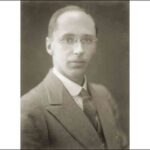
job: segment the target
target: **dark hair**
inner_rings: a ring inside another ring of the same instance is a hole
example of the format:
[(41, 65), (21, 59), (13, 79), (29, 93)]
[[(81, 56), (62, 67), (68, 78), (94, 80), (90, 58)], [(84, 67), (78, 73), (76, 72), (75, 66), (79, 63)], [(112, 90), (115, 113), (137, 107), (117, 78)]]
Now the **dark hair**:
[[(61, 14), (65, 13), (66, 12), (71, 10), (72, 12), (72, 10), (84, 12), (85, 13), (91, 17), (94, 23), (95, 23), (95, 22), (92, 16), (86, 11), (80, 7), (78, 6), (72, 5), (68, 5), (70, 6), (67, 6), (57, 10), (52, 16), (49, 22), (48, 29), (48, 36), (50, 37), (52, 34), (56, 26), (57, 20)], [(96, 33), (97, 35), (97, 28), (95, 24)]]

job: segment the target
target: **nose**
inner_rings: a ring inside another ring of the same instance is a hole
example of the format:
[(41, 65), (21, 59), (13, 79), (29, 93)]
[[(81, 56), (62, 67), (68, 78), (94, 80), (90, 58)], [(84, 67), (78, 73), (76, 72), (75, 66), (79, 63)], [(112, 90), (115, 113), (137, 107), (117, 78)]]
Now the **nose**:
[(83, 46), (82, 48), (82, 44), (79, 40), (77, 43), (76, 42), (74, 46), (73, 53), (76, 55), (80, 55), (84, 53)]

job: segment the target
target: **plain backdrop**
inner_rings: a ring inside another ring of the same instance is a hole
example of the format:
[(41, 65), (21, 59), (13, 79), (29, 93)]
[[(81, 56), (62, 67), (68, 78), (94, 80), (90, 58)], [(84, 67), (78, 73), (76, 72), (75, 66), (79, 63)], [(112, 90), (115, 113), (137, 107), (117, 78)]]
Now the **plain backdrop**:
[(114, 1), (98, 2), (80, 1), (72, 2), (67, 1), (35, 2), (25, 2), (25, 1), (21, 3), (21, 96), (27, 92), (35, 86), (44, 78), (52, 64), (51, 57), (47, 54), (45, 46), (45, 38), (47, 34), (49, 20), (51, 16), (56, 10), (69, 4), (73, 5), (77, 5), (87, 9), (94, 18), (98, 27), (98, 38), (97, 53), (94, 58), (87, 72), (88, 80), (94, 82), (102, 84), (106, 86), (111, 92), (113, 96), (116, 100), (118, 104), (121, 116), (121, 120), (120, 121), (128, 137), (129, 135), (129, 2), (125, 1), (124, 2)]

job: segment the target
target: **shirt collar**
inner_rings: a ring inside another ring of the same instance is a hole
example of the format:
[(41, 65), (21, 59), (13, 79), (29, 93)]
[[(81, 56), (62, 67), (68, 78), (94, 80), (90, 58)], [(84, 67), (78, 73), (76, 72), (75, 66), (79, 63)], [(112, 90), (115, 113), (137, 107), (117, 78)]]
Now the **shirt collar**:
[(56, 68), (52, 68), (54, 69), (52, 70), (55, 75), (60, 79), (65, 87), (71, 95), (71, 96), (75, 97), (73, 96), (78, 96), (80, 93), (83, 87), (86, 91), (87, 89), (87, 79), (85, 75), (84, 77), (84, 81), (83, 86), (81, 86), (78, 84), (69, 79), (56, 70)]

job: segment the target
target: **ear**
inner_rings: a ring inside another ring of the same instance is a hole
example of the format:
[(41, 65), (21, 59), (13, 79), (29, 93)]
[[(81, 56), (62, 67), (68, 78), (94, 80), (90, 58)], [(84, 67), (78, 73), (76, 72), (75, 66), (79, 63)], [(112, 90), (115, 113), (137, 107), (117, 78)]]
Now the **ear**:
[(51, 41), (49, 37), (46, 37), (46, 51), (47, 51), (49, 55), (53, 55), (53, 52), (51, 48)]

